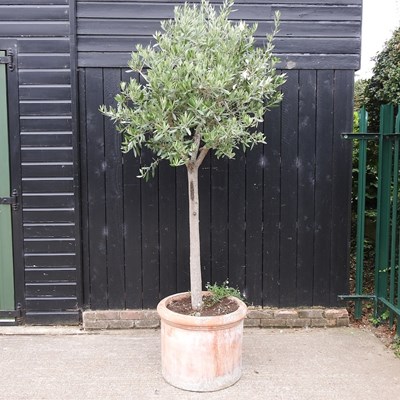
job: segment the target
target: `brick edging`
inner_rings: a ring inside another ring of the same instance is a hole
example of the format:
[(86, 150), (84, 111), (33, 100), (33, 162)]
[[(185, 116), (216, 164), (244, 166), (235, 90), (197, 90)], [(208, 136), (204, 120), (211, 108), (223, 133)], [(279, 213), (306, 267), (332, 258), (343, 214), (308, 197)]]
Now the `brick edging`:
[[(346, 308), (307, 308), (285, 309), (266, 308), (256, 307), (249, 307), (247, 316), (244, 322), (244, 327), (275, 328), (294, 328), (317, 327), (338, 327), (349, 326), (349, 316)], [(160, 320), (156, 310), (87, 310), (82, 313), (83, 323), (83, 328), (88, 330), (105, 329), (158, 328), (160, 325)]]

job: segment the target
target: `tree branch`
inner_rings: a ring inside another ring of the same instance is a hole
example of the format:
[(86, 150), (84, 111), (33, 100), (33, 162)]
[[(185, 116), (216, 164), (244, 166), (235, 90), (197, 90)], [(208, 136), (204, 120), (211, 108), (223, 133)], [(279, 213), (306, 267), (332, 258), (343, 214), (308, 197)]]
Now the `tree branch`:
[(196, 167), (199, 167), (203, 161), (207, 154), (209, 150), (208, 148), (204, 147), (202, 147), (200, 151), (200, 153), (195, 162)]
[(200, 146), (201, 136), (197, 129), (196, 130), (193, 137), (194, 141), (195, 147), (191, 155), (191, 163), (195, 164), (196, 163), (198, 151)]

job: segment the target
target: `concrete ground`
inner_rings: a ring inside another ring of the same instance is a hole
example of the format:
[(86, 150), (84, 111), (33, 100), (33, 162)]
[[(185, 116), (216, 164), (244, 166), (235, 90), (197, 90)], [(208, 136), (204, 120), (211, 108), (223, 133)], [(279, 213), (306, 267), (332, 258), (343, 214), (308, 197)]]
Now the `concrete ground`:
[(181, 391), (166, 384), (161, 376), (159, 354), (159, 330), (135, 330), (119, 332), (84, 333), (75, 328), (0, 327), (0, 399), (9, 400), (81, 400), (155, 399), (164, 400), (230, 399), (335, 400), (394, 400), (400, 398), (400, 361), (371, 333), (353, 328), (286, 330), (246, 329), (244, 337), (243, 376), (237, 384), (220, 392), (208, 393), (193, 393)]

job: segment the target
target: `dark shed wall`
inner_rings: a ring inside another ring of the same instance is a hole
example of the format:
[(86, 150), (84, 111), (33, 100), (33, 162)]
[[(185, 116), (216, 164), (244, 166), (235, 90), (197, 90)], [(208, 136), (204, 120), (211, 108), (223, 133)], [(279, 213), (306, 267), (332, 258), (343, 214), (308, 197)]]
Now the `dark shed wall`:
[[(239, 153), (235, 162), (207, 158), (201, 172), (201, 208), (200, 213), (203, 256), (202, 260), (204, 281), (221, 282), (228, 277), (234, 286), (239, 285), (254, 304), (287, 306), (302, 305), (335, 305), (337, 293), (346, 292), (348, 255), (349, 190), (351, 163), (350, 146), (341, 140), (339, 133), (351, 129), (351, 97), (347, 94), (353, 90), (353, 71), (330, 71), (287, 71), (288, 80), (283, 89), (285, 94), (282, 106), (268, 114), (264, 128), (269, 144), (257, 147), (245, 155)], [(80, 72), (80, 103), (86, 106), (81, 115), (82, 165), (84, 171), (83, 194), (84, 261), (86, 302), (93, 308), (154, 307), (159, 298), (171, 293), (189, 289), (186, 173), (184, 168), (174, 169), (162, 164), (155, 179), (145, 183), (136, 177), (140, 162), (130, 154), (121, 155), (118, 135), (113, 136), (113, 126), (97, 114), (98, 103), (112, 104), (120, 79), (127, 79), (122, 70), (108, 68), (88, 68)], [(151, 160), (147, 153), (143, 160)]]
[[(71, 72), (69, 2), (65, 0), (42, 1), (22, 0), (8, 1), (0, 0), (0, 38), (17, 41), (18, 59), (19, 100), (21, 158), (24, 249), (25, 302), (27, 322), (77, 322), (79, 318), (78, 307), (78, 271), (80, 262), (77, 256), (79, 245), (78, 238), (75, 189), (77, 185), (74, 163), (75, 139), (72, 128), (71, 87)], [(11, 112), (18, 113), (18, 109)]]
[[(276, 42), (276, 50), (281, 59), (280, 67), (288, 74), (282, 106), (267, 114), (264, 129), (269, 142), (230, 162), (208, 158), (201, 172), (201, 227), (204, 281), (221, 282), (229, 277), (232, 285), (238, 285), (255, 304), (287, 306), (302, 305), (335, 305), (337, 294), (347, 291), (351, 153), (349, 145), (342, 141), (339, 134), (352, 126), (353, 71), (359, 67), (361, 1), (271, 1), (238, 1), (236, 17), (260, 22), (260, 37), (271, 29), (274, 9), (281, 9), (281, 30)], [(77, 32), (81, 145), (84, 302), (92, 308), (154, 307), (159, 299), (173, 292), (187, 290), (189, 285), (186, 175), (184, 169), (174, 169), (162, 164), (155, 180), (145, 183), (136, 178), (139, 162), (130, 155), (121, 155), (119, 138), (110, 122), (98, 113), (99, 104), (112, 104), (120, 81), (131, 77), (125, 71), (130, 52), (136, 43), (148, 43), (162, 18), (171, 18), (174, 2), (130, 1), (111, 2), (97, 1), (77, 1)], [(152, 155), (143, 154), (143, 162), (150, 160)]]
[[(0, 0), (0, 39), (8, 43), (17, 42), (19, 93), (19, 116), (22, 165), (25, 301), (28, 322), (77, 322), (81, 305), (96, 308), (153, 307), (161, 297), (178, 290), (188, 290), (188, 239), (186, 177), (184, 169), (175, 170), (163, 164), (153, 182), (146, 183), (136, 178), (139, 162), (130, 154), (121, 156), (119, 139), (111, 123), (98, 112), (99, 104), (112, 104), (120, 80), (131, 77), (125, 71), (129, 54), (136, 43), (148, 43), (162, 18), (172, 17), (173, 6), (180, 2), (141, 0), (100, 1), (50, 0)], [(349, 212), (350, 147), (340, 139), (339, 133), (351, 129), (351, 107), (354, 71), (359, 66), (361, 0), (311, 1), (290, 0), (272, 1), (237, 1), (237, 18), (259, 21), (259, 38), (271, 29), (273, 10), (280, 9), (282, 13), (281, 31), (276, 41), (276, 50), (281, 59), (280, 67), (288, 74), (283, 105), (268, 114), (264, 128), (269, 142), (230, 162), (207, 158), (201, 173), (201, 226), (204, 281), (222, 281), (229, 276), (231, 284), (239, 286), (255, 304), (288, 306), (297, 305), (336, 304), (336, 294), (346, 292)], [(79, 83), (76, 79), (76, 62), (79, 67)], [(74, 112), (79, 99), (79, 116)], [(143, 162), (152, 156), (144, 153)]]
[[(277, 55), (281, 58), (281, 67), (291, 69), (359, 69), (361, 10), (361, 0), (324, 1), (287, 1), (257, 0), (240, 0), (235, 3), (236, 13), (232, 14), (234, 19), (258, 23), (257, 39), (260, 44), (267, 33), (271, 32), (273, 25), (273, 17), (276, 10), (281, 12), (281, 27), (275, 42)], [(77, 0), (78, 62), (80, 66), (93, 67), (114, 67), (126, 65), (130, 54), (136, 44), (148, 44), (156, 30), (160, 30), (159, 20), (173, 18), (173, 9), (175, 5), (183, 3), (183, 1), (138, 1), (130, 0), (109, 2), (100, 0), (81, 1)]]

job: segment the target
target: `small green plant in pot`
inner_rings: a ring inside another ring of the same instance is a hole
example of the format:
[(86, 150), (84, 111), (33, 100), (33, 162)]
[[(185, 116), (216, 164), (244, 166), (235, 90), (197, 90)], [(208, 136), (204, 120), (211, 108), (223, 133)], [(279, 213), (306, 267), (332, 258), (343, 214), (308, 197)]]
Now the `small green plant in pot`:
[(219, 302), (224, 299), (228, 297), (235, 297), (241, 300), (245, 300), (238, 289), (234, 288), (228, 286), (229, 282), (230, 281), (226, 280), (219, 286), (216, 282), (212, 285), (209, 283), (206, 284), (206, 289), (210, 294), (206, 300), (211, 305)]
[[(161, 22), (162, 33), (156, 32), (154, 36), (155, 44), (147, 47), (137, 46), (128, 65), (131, 70), (139, 73), (144, 82), (143, 86), (132, 78), (129, 83), (121, 82), (121, 92), (116, 96), (117, 108), (101, 107), (101, 111), (115, 122), (118, 130), (123, 136), (123, 152), (133, 151), (137, 157), (143, 148), (149, 149), (154, 155), (153, 163), (140, 169), (140, 177), (147, 179), (153, 174), (159, 162), (167, 162), (173, 167), (185, 167), (187, 171), (189, 202), (190, 259), (190, 289), (192, 311), (200, 311), (203, 306), (203, 299), (200, 254), (198, 171), (207, 154), (212, 150), (217, 157), (234, 158), (237, 149), (250, 149), (258, 143), (265, 143), (265, 135), (257, 129), (268, 109), (278, 105), (282, 98), (279, 88), (285, 81), (284, 75), (277, 74), (275, 67), (277, 60), (272, 54), (273, 46), (272, 39), (277, 30), (279, 14), (275, 14), (275, 31), (266, 38), (264, 47), (255, 46), (254, 34), (257, 28), (256, 24), (249, 26), (244, 21), (234, 22), (229, 20), (233, 5), (231, 1), (226, 1), (217, 9), (206, 1), (202, 0), (201, 4), (176, 6), (174, 19)], [(189, 387), (189, 390), (204, 390)]]

